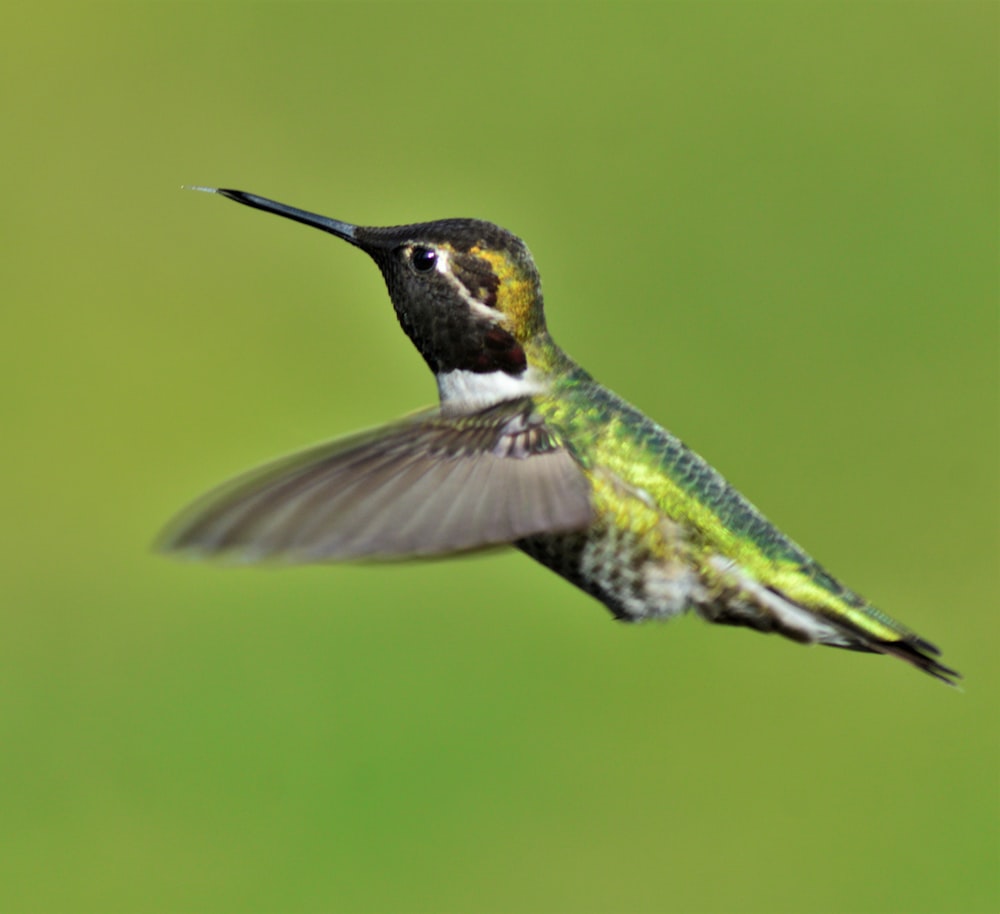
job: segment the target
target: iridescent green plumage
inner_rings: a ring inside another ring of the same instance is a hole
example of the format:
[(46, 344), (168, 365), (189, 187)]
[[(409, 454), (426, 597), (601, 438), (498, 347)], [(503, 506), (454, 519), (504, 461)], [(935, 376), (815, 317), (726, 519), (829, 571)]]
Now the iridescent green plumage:
[(546, 330), (538, 272), (523, 242), (497, 226), (476, 220), (449, 220), (390, 228), (365, 228), (322, 217), (238, 191), (218, 191), (231, 199), (326, 230), (369, 253), (381, 269), (401, 324), (437, 377), (441, 408), (271, 465), (213, 493), (184, 513), (165, 535), (164, 547), (198, 555), (226, 554), (244, 560), (326, 561), (349, 558), (444, 554), (510, 542), (604, 603), (621, 620), (664, 618), (693, 609), (709, 621), (779, 633), (797, 641), (895, 655), (951, 685), (959, 674), (938, 662), (936, 648), (843, 586), (678, 439), (599, 384), (556, 347)]
[[(641, 564), (675, 561), (697, 570), (700, 585), (687, 598), (710, 621), (745, 625), (807, 642), (814, 641), (857, 650), (893, 653), (949, 683), (956, 673), (935, 660), (939, 650), (844, 586), (768, 520), (705, 461), (675, 437), (598, 383), (559, 353), (555, 360), (564, 363), (549, 397), (536, 397), (537, 409), (592, 476), (600, 497), (596, 529), (603, 527), (629, 530), (631, 548), (608, 554), (608, 562)], [(788, 621), (766, 604), (759, 606), (745, 588), (746, 575), (773, 597), (777, 597), (829, 623), (829, 632), (815, 632), (794, 616)], [(566, 558), (558, 557), (560, 537), (553, 536), (540, 543), (527, 543), (526, 552), (566, 574)], [(622, 619), (662, 615), (656, 610), (634, 613), (615, 607)], [(574, 582), (593, 593), (592, 573)], [(661, 531), (665, 517), (670, 521), (669, 535)], [(580, 550), (579, 542), (569, 542), (569, 551)], [(615, 486), (600, 480), (615, 479)]]

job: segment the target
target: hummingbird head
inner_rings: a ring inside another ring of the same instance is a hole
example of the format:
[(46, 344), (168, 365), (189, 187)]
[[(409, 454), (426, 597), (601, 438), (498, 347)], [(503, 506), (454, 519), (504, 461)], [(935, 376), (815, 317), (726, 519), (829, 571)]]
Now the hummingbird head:
[(490, 222), (471, 219), (451, 219), (393, 227), (363, 227), (341, 222), (239, 191), (221, 189), (214, 191), (233, 200), (307, 224), (338, 236), (369, 254), (381, 270), (401, 326), (436, 375), (442, 402), (476, 407), (536, 390), (524, 344), (546, 331), (539, 274), (525, 244), (513, 234)]
[(354, 243), (369, 253), (381, 269), (401, 325), (436, 375), (457, 370), (484, 374), (499, 372), (519, 376), (528, 366), (523, 344), (545, 329), (539, 275), (528, 250), (520, 239), (492, 223), (470, 219), (452, 219), (388, 228), (357, 228)]

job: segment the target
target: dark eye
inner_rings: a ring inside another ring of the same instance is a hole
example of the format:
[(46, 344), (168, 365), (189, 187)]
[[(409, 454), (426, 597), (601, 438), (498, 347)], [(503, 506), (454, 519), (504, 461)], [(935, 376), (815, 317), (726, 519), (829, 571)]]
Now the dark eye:
[(427, 272), (434, 269), (437, 258), (437, 253), (434, 249), (423, 247), (414, 247), (411, 254), (411, 262), (414, 269), (418, 272)]

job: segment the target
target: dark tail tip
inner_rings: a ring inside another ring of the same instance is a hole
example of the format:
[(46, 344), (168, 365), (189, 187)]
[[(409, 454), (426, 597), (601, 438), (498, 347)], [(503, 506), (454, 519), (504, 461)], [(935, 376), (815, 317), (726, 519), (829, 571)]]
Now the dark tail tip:
[(894, 642), (883, 642), (880, 646), (883, 652), (896, 656), (928, 674), (952, 687), (959, 687), (958, 683), (963, 677), (958, 671), (942, 664), (935, 658), (940, 654), (940, 650), (934, 645), (918, 637), (914, 636), (906, 639)]

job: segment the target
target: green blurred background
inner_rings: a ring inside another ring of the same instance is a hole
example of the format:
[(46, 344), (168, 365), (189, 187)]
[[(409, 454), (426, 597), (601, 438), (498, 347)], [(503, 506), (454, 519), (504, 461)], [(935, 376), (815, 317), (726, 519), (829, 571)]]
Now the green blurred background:
[[(997, 910), (998, 282), (997, 3), (506, 5), (89, 4), (12, 6), (3, 13), (3, 584), (0, 648), (0, 910), (15, 912), (641, 912), (957, 912)], [(683, 618), (666, 626), (615, 626), (600, 606), (515, 552), (419, 565), (256, 571), (173, 563), (148, 552), (157, 529), (192, 496), (261, 460), (410, 411), (434, 399), (433, 380), (397, 326), (376, 269), (363, 255), (317, 232), (179, 188), (189, 182), (239, 187), (347, 220), (380, 225), (466, 214), (495, 220), (527, 238), (543, 273), (552, 332), (595, 375), (685, 438), (836, 574), (936, 642), (968, 679), (962, 695), (892, 660), (812, 648)]]

